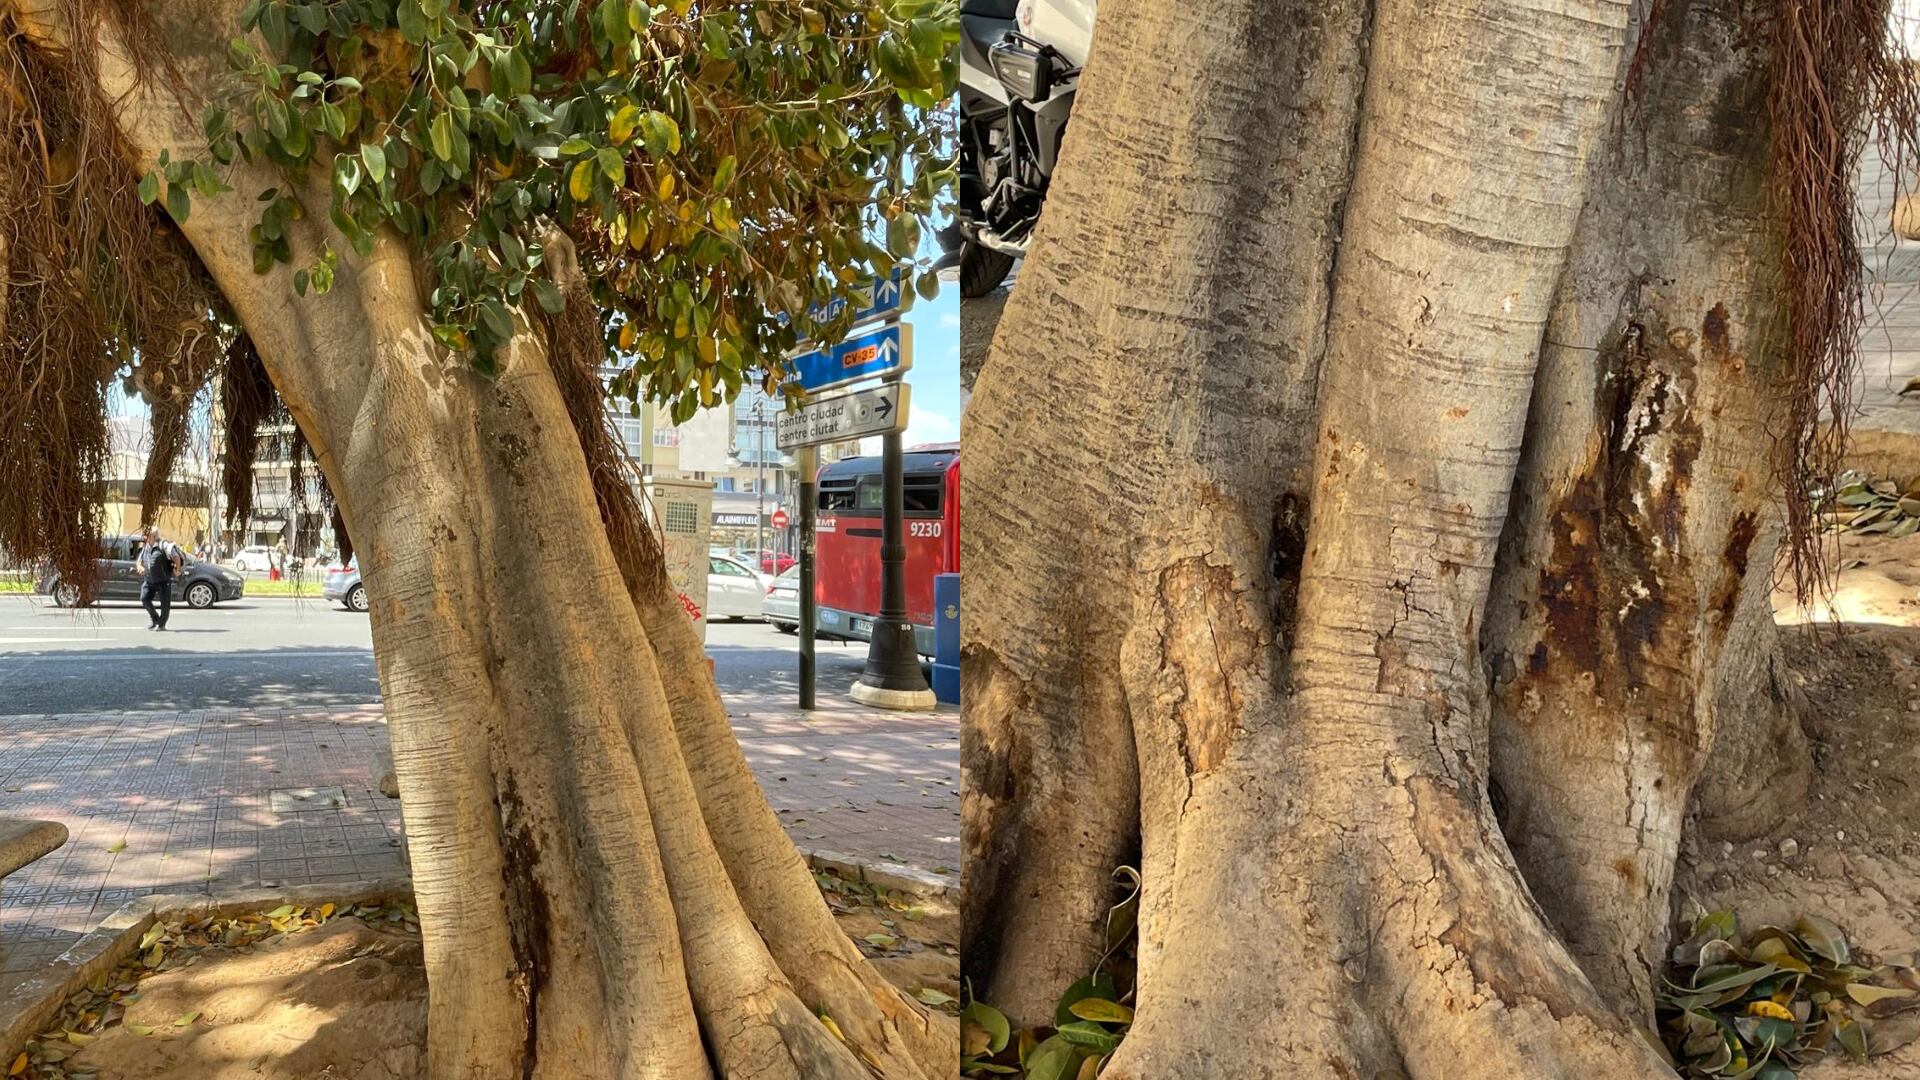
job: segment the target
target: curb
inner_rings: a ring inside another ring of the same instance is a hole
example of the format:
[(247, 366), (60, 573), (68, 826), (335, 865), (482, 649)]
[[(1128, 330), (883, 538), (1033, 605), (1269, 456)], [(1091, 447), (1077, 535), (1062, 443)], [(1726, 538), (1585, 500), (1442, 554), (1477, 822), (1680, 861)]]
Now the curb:
[(811, 868), (819, 872), (830, 872), (843, 878), (924, 898), (939, 898), (958, 902), (961, 894), (961, 883), (956, 874), (940, 874), (907, 864), (881, 861), (864, 861), (847, 854), (801, 847), (800, 851)]
[(135, 950), (141, 937), (156, 921), (182, 914), (222, 917), (282, 904), (309, 904), (329, 901), (358, 903), (412, 897), (409, 879), (311, 884), (284, 888), (251, 887), (206, 894), (155, 894), (126, 903), (57, 958), (0, 997), (0, 1056), (11, 1060), (59, 1009), (98, 972), (111, 970)]

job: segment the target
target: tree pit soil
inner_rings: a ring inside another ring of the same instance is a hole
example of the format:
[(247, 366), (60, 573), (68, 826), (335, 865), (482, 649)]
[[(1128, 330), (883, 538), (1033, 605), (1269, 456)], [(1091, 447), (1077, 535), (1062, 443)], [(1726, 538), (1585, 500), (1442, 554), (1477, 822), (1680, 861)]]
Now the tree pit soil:
[[(405, 905), (344, 906), (285, 909), (211, 923), (177, 922), (159, 940), (161, 956), (148, 947), (74, 996), (54, 1024), (0, 1071), (32, 1080), (411, 1080), (424, 1076), (427, 987), (417, 922)], [(912, 898), (821, 874), (822, 890), (841, 926), (888, 979), (925, 1003), (940, 1023), (957, 1023), (959, 987), (958, 915), (949, 902)]]
[[(1802, 721), (1813, 747), (1814, 761), (1805, 804), (1771, 832), (1739, 842), (1687, 836), (1676, 871), (1675, 912), (1682, 920), (1705, 911), (1733, 910), (1743, 926), (1790, 925), (1802, 914), (1821, 916), (1844, 928), (1856, 951), (1883, 962), (1920, 962), (1920, 538), (1846, 534), (1838, 540), (1837, 581), (1831, 598), (1800, 610), (1788, 597), (1776, 595), (1776, 617), (1782, 626), (1789, 675), (1806, 697)], [(1919, 1040), (1859, 1065), (1833, 1056), (1802, 1072), (1804, 1080), (1873, 1076), (1877, 1080), (1920, 1080)]]

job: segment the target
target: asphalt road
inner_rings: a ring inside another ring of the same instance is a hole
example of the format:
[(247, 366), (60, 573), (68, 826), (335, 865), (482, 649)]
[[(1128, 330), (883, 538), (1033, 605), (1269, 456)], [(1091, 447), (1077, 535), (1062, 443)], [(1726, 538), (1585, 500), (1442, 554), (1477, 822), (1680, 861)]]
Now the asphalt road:
[[(0, 715), (224, 708), (328, 707), (376, 702), (380, 697), (367, 617), (317, 600), (258, 598), (198, 611), (176, 605), (166, 633), (147, 631), (147, 616), (137, 603), (106, 603), (78, 611), (56, 608), (44, 598), (0, 593)], [(797, 696), (797, 639), (757, 622), (711, 624), (707, 640), (723, 692), (791, 701)], [(844, 695), (864, 665), (866, 644), (821, 642), (817, 650), (819, 693)]]

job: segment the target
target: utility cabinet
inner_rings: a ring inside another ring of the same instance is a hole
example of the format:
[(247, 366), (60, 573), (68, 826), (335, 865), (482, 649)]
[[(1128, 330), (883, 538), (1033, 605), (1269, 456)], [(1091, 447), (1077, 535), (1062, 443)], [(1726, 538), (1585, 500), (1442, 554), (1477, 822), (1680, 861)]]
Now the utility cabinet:
[(690, 618), (694, 620), (701, 642), (706, 641), (709, 559), (713, 495), (713, 481), (649, 477), (644, 483), (645, 504), (652, 523), (661, 540), (668, 576)]

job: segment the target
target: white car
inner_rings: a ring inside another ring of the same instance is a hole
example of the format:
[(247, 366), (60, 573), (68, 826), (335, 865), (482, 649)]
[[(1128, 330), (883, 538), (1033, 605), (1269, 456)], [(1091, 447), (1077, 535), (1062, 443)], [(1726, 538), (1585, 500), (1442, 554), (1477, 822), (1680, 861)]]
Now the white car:
[(266, 546), (251, 546), (241, 550), (234, 557), (234, 568), (244, 571), (270, 572), (273, 553), (272, 549)]
[(707, 615), (711, 619), (762, 619), (762, 602), (772, 584), (770, 578), (753, 570), (745, 563), (734, 558), (710, 554), (710, 569), (708, 579)]

